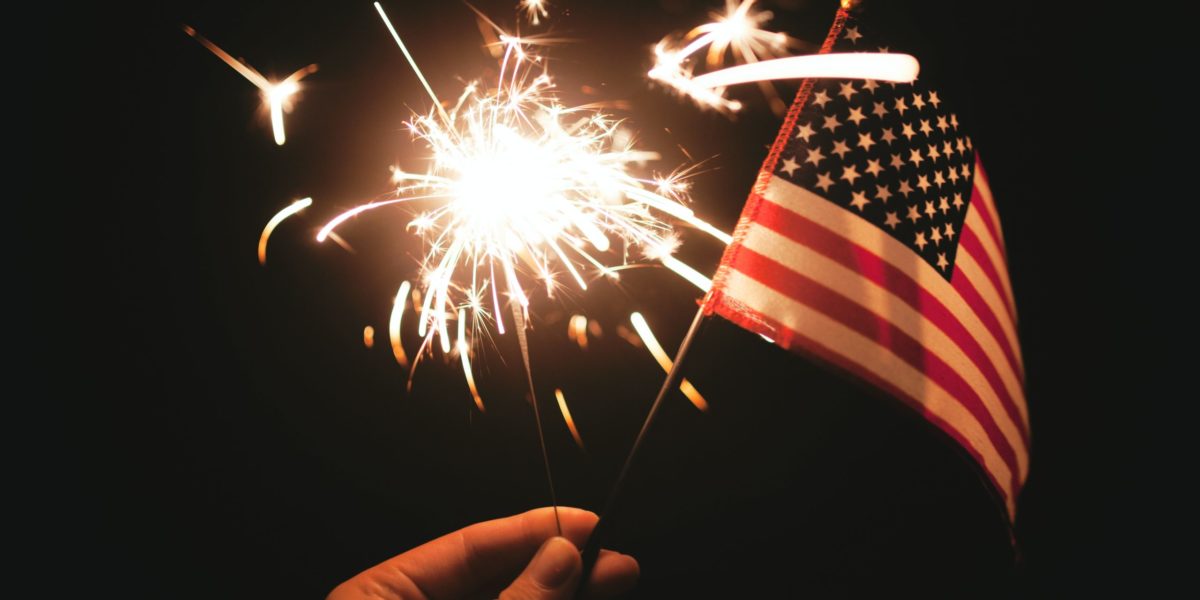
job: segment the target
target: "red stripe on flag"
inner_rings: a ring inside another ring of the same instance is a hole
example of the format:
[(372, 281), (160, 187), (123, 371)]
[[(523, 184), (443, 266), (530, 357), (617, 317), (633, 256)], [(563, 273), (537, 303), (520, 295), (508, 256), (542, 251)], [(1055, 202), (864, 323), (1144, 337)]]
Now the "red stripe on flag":
[(1005, 288), (993, 263), (990, 259), (976, 233), (969, 227), (965, 227), (960, 234), (960, 251), (964, 249), (969, 252), (984, 274), (1001, 297), (1001, 302), (1009, 322), (1016, 323), (1016, 316), (1012, 311), (1012, 307), (1007, 298)]
[[(885, 318), (872, 312), (815, 281), (749, 248), (744, 248), (740, 254), (738, 264), (732, 266), (743, 274), (784, 295), (830, 317), (889, 350), (902, 360), (950, 393), (982, 427), (999, 455), (1011, 470), (1013, 488), (1019, 487), (1021, 470), (1014, 450), (987, 409), (977, 392), (965, 381), (957, 370), (927, 348), (920, 342), (895, 326)], [(1008, 412), (1008, 417), (1018, 431), (1022, 431), (1019, 418)], [(1001, 388), (995, 390), (999, 396), (1003, 392)]]

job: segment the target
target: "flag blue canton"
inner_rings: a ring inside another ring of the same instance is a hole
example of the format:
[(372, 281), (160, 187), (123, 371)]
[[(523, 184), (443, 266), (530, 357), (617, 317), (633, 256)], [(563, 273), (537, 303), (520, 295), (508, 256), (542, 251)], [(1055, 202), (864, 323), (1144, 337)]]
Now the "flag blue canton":
[[(829, 201), (855, 213), (902, 242), (949, 280), (971, 195), (975, 155), (970, 137), (962, 133), (957, 115), (950, 110), (937, 91), (919, 80), (910, 85), (866, 80), (823, 80), (816, 83), (794, 129), (794, 136), (780, 156), (775, 174), (813, 191)], [(869, 46), (860, 24), (853, 23), (844, 29), (833, 51), (888, 51), (887, 47)]]

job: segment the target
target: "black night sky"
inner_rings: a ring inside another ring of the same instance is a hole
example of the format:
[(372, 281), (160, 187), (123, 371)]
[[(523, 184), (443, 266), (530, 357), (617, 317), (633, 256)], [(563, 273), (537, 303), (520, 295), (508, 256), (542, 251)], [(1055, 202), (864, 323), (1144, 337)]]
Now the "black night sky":
[[(457, 364), (433, 359), (418, 370), (410, 393), (386, 343), (387, 318), (398, 282), (415, 277), (420, 244), (402, 229), (408, 212), (382, 210), (341, 230), (355, 253), (313, 241), (314, 229), (338, 211), (387, 192), (389, 165), (420, 166), (424, 150), (402, 128), (404, 119), (429, 103), (368, 1), (323, 3), (195, 1), (124, 7), (59, 8), (29, 20), (50, 32), (9, 60), (34, 73), (8, 85), (34, 102), (30, 150), (37, 172), (11, 174), (34, 184), (21, 204), (47, 213), (25, 221), (10, 258), (27, 277), (38, 318), (15, 327), (35, 333), (34, 394), (23, 394), (48, 426), (18, 457), (34, 509), (15, 526), (32, 534), (26, 558), (49, 572), (51, 588), (78, 577), (88, 592), (159, 598), (319, 598), (354, 573), (444, 532), (549, 503), (515, 336), (499, 336), (474, 359), (487, 413), (475, 410)], [(1148, 233), (1126, 211), (1164, 183), (1154, 177), (1125, 181), (1166, 148), (1133, 138), (1161, 113), (1150, 93), (1135, 93), (1130, 45), (1152, 50), (1182, 42), (1168, 36), (1147, 36), (1143, 23), (1037, 3), (888, 2), (943, 59), (933, 62), (968, 121), (992, 181), (1007, 240), (1027, 371), (1033, 442), (1030, 478), (1019, 504), (1015, 554), (1001, 511), (969, 457), (902, 405), (717, 319), (707, 325), (685, 372), (713, 407), (702, 415), (680, 395), (672, 397), (630, 483), (611, 545), (640, 559), (643, 579), (634, 597), (837, 597), (887, 593), (939, 597), (1056, 597), (1158, 584), (1160, 536), (1174, 518), (1161, 503), (1149, 423), (1164, 418), (1164, 396), (1142, 380), (1151, 363), (1148, 317), (1129, 318), (1145, 267), (1130, 250), (1149, 247), (1124, 236)], [(658, 365), (616, 333), (639, 310), (672, 352), (694, 313), (696, 291), (663, 269), (645, 268), (535, 307), (531, 351), (560, 502), (598, 510), (662, 378)], [(548, 52), (567, 101), (619, 100), (645, 146), (662, 150), (664, 170), (691, 158), (707, 160), (694, 182), (696, 210), (730, 230), (779, 122), (752, 87), (735, 92), (748, 108), (736, 121), (696, 108), (644, 80), (653, 42), (701, 22), (719, 0), (555, 1), (550, 31), (573, 40)], [(460, 2), (385, 3), (434, 88), (449, 97), (467, 80), (495, 73), (471, 12)], [(184, 22), (267, 74), (281, 75), (318, 62), (287, 122), (288, 144), (275, 147), (256, 89), (181, 31)], [(818, 45), (838, 3), (825, 0), (764, 0), (779, 29)], [(288, 202), (307, 195), (317, 204), (275, 231), (266, 268), (254, 252), (263, 223)], [(566, 320), (580, 311), (604, 328), (585, 353), (566, 339)], [(680, 255), (705, 271), (714, 268), (722, 248), (689, 233)], [(587, 447), (579, 451), (555, 410), (553, 389), (563, 388)], [(514, 0), (476, 2), (502, 25), (515, 23)], [(1103, 76), (1092, 55), (1111, 62), (1119, 76)], [(365, 324), (378, 331), (373, 350), (361, 343)]]

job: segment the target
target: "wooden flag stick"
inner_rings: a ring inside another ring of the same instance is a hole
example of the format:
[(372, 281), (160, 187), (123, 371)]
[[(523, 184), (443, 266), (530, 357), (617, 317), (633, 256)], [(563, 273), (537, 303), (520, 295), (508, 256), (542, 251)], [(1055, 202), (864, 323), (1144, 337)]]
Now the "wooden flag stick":
[(616, 506), (626, 481), (640, 449), (654, 420), (660, 409), (667, 394), (677, 386), (682, 376), (682, 367), (687, 354), (705, 319), (704, 308), (702, 305), (697, 311), (693, 321), (677, 352), (672, 365), (646, 417), (642, 427), (611, 490), (599, 519), (582, 551), (583, 573), (580, 580), (581, 585), (586, 582), (594, 566), (606, 534), (612, 526)]

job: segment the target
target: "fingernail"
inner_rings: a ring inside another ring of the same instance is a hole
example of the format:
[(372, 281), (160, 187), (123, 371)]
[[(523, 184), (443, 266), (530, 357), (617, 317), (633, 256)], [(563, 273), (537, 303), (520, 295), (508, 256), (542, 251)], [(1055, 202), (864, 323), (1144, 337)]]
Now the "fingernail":
[(579, 564), (578, 551), (570, 541), (562, 537), (553, 537), (545, 542), (533, 560), (530, 567), (533, 578), (546, 589), (557, 589), (567, 582), (574, 572)]

